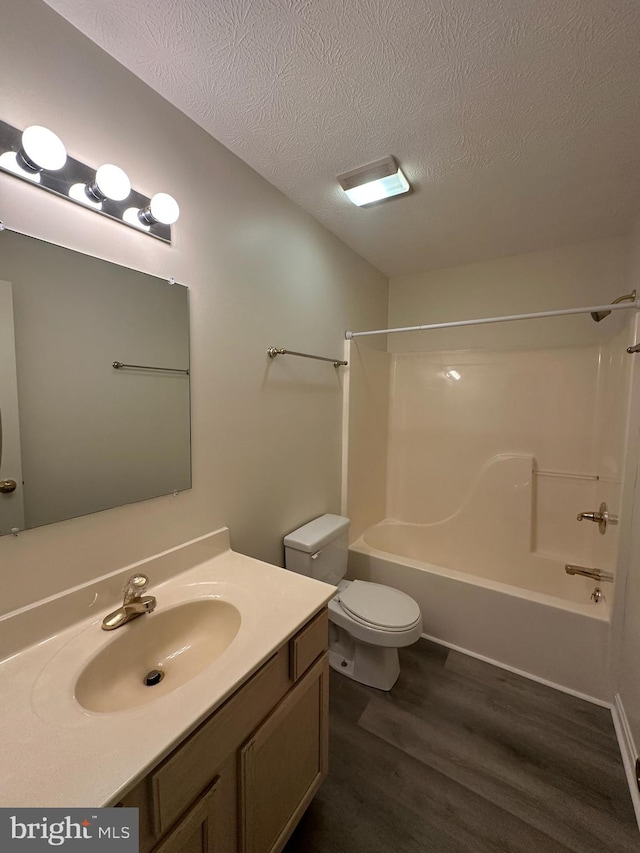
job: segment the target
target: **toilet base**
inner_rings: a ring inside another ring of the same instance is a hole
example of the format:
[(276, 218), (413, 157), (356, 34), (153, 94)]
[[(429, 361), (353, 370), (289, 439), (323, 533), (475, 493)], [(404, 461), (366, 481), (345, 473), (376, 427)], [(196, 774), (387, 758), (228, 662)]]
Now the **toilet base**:
[(336, 671), (355, 681), (374, 688), (386, 691), (391, 690), (400, 675), (400, 668), (397, 648), (391, 648), (380, 646), (375, 646), (355, 641), (345, 631), (330, 623), (329, 642), (329, 665)]

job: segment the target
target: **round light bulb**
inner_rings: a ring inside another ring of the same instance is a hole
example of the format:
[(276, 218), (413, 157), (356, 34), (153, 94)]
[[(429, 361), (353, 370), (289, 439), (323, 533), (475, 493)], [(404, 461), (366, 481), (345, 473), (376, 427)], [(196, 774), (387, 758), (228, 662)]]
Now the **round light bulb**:
[(102, 210), (102, 202), (95, 199), (95, 197), (87, 192), (87, 186), (82, 183), (77, 183), (70, 186), (68, 193), (70, 198), (78, 202), (97, 210)]
[(122, 169), (115, 165), (111, 164), (103, 164), (97, 169), (94, 183), (89, 189), (90, 194), (102, 200), (106, 198), (116, 201), (121, 201), (127, 198), (131, 191), (131, 182), (127, 175)]
[(24, 165), (24, 161), (13, 151), (7, 151), (0, 155), (0, 168), (7, 171), (36, 183), (40, 183), (40, 173), (31, 169), (27, 169)]
[(141, 217), (141, 212), (138, 208), (130, 207), (125, 210), (122, 216), (124, 222), (147, 232), (150, 230), (149, 226)]
[(34, 125), (26, 128), (22, 135), (21, 144), (21, 154), (28, 167), (36, 171), (45, 170), (54, 171), (61, 169), (66, 164), (67, 153), (64, 145), (56, 134), (42, 126)]
[(176, 222), (179, 217), (179, 206), (175, 199), (170, 195), (166, 193), (157, 193), (151, 199), (148, 210), (151, 214), (152, 220), (166, 225), (170, 225)]

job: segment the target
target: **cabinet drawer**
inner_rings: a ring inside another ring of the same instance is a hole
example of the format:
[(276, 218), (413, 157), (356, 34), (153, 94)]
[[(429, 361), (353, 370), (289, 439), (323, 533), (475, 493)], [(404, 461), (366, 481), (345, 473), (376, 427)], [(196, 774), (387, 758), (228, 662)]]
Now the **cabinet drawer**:
[(326, 608), (290, 640), (290, 675), (291, 681), (295, 682), (328, 647), (328, 612)]
[(275, 655), (234, 695), (188, 738), (184, 745), (163, 763), (151, 776), (151, 787), (153, 811), (153, 830), (156, 838), (161, 837), (210, 782), (227, 755), (236, 749), (246, 736), (284, 696), (290, 686), (288, 652), (286, 646)]

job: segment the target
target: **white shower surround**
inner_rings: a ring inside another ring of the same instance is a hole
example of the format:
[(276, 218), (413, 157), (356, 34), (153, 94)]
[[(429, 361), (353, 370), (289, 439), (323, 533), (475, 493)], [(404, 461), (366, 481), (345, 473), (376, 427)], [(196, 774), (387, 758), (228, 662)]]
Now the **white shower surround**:
[[(564, 574), (566, 561), (616, 571), (617, 527), (600, 536), (595, 525), (577, 522), (575, 512), (597, 507), (603, 499), (618, 513), (624, 446), (627, 327), (607, 343), (566, 348), (382, 354), (351, 344), (349, 392), (346, 512), (356, 518), (350, 550), (349, 576), (395, 586), (413, 597), (420, 605), (427, 637), (592, 700), (609, 705), (612, 697), (611, 622), (612, 584), (601, 584), (607, 600), (596, 605), (589, 599), (596, 582)], [(384, 510), (380, 513), (380, 496), (364, 484), (376, 480), (366, 468), (366, 454), (354, 447), (365, 423), (369, 427), (365, 442), (373, 471), (384, 446), (386, 468)], [(445, 372), (454, 367), (464, 376), (463, 381), (446, 381)], [(531, 447), (531, 452), (499, 453), (499, 447)], [(389, 385), (385, 418), (382, 390)]]
[(360, 540), (372, 549), (412, 560), (446, 567), (450, 571), (518, 588), (521, 592), (541, 594), (546, 599), (550, 595), (571, 604), (589, 605), (596, 582), (583, 576), (569, 576), (565, 571), (565, 563), (576, 559), (539, 551), (533, 547), (532, 530), (535, 525), (535, 497), (539, 475), (534, 457), (524, 455), (507, 454), (493, 457), (482, 467), (460, 507), (447, 518), (429, 524), (418, 524), (388, 519), (367, 529)]
[[(610, 622), (609, 585), (564, 572), (565, 559), (534, 551), (531, 532), (535, 529), (536, 459), (527, 455), (506, 454), (493, 457), (481, 468), (459, 508), (448, 517), (430, 524), (417, 524), (388, 519), (368, 528), (350, 547), (350, 572), (359, 578), (400, 588), (418, 602), (423, 616), (425, 636), (594, 700), (606, 702), (610, 695), (608, 677)], [(605, 587), (607, 599), (595, 604), (590, 595), (596, 586)], [(592, 481), (578, 481), (578, 485), (595, 487)]]

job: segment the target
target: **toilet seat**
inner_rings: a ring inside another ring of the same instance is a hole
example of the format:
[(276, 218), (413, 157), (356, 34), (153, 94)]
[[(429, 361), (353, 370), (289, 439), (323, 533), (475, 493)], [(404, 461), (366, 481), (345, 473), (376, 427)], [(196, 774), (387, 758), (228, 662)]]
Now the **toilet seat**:
[(335, 597), (337, 601), (348, 616), (365, 626), (388, 632), (403, 632), (413, 627), (421, 621), (421, 614), (417, 603), (409, 596), (399, 590), (380, 584), (356, 580), (352, 582)]

